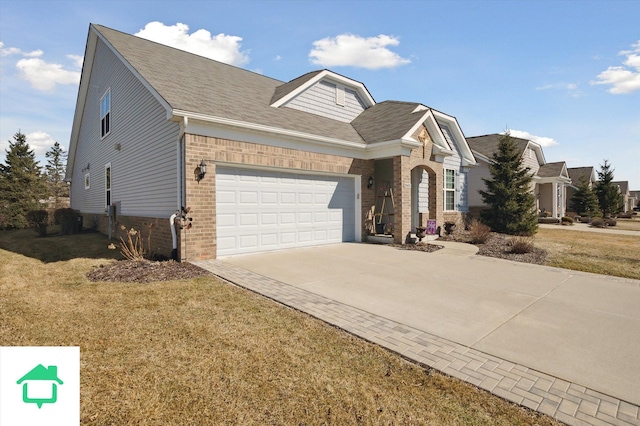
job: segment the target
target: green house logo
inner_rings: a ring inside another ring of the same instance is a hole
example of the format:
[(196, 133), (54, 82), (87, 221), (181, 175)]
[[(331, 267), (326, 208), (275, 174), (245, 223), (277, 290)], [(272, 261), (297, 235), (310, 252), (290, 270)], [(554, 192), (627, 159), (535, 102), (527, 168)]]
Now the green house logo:
[[(43, 365), (39, 364), (17, 381), (18, 385), (23, 384), (22, 390), (23, 402), (28, 403), (35, 403), (40, 409), (44, 403), (55, 403), (57, 400), (57, 388), (58, 384), (62, 385), (63, 381), (57, 377), (57, 366), (50, 366), (46, 369)], [(31, 392), (29, 387), (31, 384)]]

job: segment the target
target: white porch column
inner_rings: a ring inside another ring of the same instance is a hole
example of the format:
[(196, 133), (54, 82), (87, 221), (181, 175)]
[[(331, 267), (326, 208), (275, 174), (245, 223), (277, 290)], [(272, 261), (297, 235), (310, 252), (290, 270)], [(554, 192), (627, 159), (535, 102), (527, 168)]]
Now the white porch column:
[(558, 202), (558, 186), (557, 182), (553, 182), (552, 185), (552, 217), (557, 218), (558, 216), (558, 208), (557, 210)]

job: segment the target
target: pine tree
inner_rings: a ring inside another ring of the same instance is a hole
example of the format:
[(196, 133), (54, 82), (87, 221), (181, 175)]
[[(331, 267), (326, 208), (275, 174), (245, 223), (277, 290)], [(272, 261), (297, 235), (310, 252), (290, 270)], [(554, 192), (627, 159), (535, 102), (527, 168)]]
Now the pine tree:
[(62, 198), (66, 198), (69, 197), (69, 185), (64, 180), (66, 165), (67, 154), (57, 141), (46, 154), (47, 160), (46, 171), (49, 190), (54, 199), (54, 208), (58, 208), (63, 207), (63, 203)]
[(590, 182), (585, 176), (581, 177), (577, 183), (577, 189), (571, 198), (572, 210), (582, 216), (591, 217), (595, 215), (599, 210), (599, 206), (598, 199), (594, 191), (590, 186)]
[(40, 167), (35, 158), (34, 152), (30, 148), (26, 140), (26, 136), (19, 131), (14, 136), (14, 142), (9, 141), (9, 147), (6, 151), (6, 157), (5, 164), (0, 164), (0, 228), (24, 228), (29, 226), (26, 216), (29, 211), (41, 208), (39, 200), (45, 198), (48, 194), (45, 178), (41, 173)]
[(613, 184), (614, 174), (613, 175), (614, 170), (608, 162), (608, 160), (604, 160), (604, 164), (601, 164), (598, 172), (598, 181), (595, 190), (598, 200), (600, 210), (604, 217), (608, 217), (612, 214), (618, 213), (621, 209), (621, 199), (619, 187)]
[(535, 208), (535, 200), (532, 190), (532, 176), (529, 168), (523, 166), (523, 160), (518, 151), (516, 143), (507, 131), (499, 140), (498, 151), (494, 153), (489, 168), (491, 175), (491, 179), (483, 179), (486, 186), (486, 191), (479, 191), (488, 209), (481, 212), (481, 220), (494, 231), (514, 235), (533, 235), (537, 230), (538, 223)]

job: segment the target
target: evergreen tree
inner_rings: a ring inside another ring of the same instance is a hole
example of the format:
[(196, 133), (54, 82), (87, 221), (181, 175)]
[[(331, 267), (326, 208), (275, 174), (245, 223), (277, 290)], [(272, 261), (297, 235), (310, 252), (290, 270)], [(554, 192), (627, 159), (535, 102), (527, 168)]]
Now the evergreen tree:
[(599, 206), (598, 199), (594, 191), (590, 186), (590, 180), (582, 176), (577, 183), (577, 189), (571, 198), (572, 210), (582, 216), (593, 217), (599, 210)]
[(523, 166), (523, 160), (516, 143), (508, 132), (500, 137), (498, 151), (493, 154), (489, 168), (491, 175), (491, 179), (483, 179), (486, 186), (486, 191), (479, 191), (488, 209), (481, 212), (481, 220), (494, 231), (514, 235), (532, 235), (537, 231), (538, 223), (535, 208), (535, 198), (532, 192), (532, 176), (529, 168)]
[(54, 208), (58, 208), (63, 207), (62, 197), (63, 198), (69, 197), (69, 185), (64, 180), (66, 165), (67, 154), (57, 141), (46, 154), (47, 159), (46, 172), (49, 191), (54, 198)]
[(614, 170), (608, 162), (608, 160), (604, 160), (604, 164), (601, 164), (598, 172), (598, 181), (595, 190), (598, 200), (600, 210), (605, 218), (613, 214), (618, 213), (621, 209), (620, 190), (618, 186), (613, 184), (614, 174), (613, 175)]
[(39, 200), (45, 198), (48, 194), (46, 183), (34, 154), (26, 141), (26, 136), (19, 131), (14, 136), (14, 142), (9, 141), (9, 147), (6, 151), (6, 157), (5, 164), (0, 164), (0, 228), (23, 228), (28, 227), (27, 212), (40, 208)]

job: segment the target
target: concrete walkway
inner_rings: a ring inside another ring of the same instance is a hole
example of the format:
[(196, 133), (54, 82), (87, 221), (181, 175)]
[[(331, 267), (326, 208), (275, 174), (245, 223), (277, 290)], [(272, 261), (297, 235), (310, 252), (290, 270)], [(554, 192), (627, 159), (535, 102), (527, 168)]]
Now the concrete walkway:
[(227, 280), (314, 316), (398, 353), (405, 357), (471, 383), (507, 399), (552, 416), (569, 424), (640, 424), (640, 337), (640, 282), (471, 255), (475, 250), (455, 243), (436, 241), (447, 248), (430, 254), (368, 244), (343, 244), (244, 256), (222, 260), (194, 262)]

